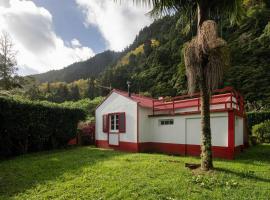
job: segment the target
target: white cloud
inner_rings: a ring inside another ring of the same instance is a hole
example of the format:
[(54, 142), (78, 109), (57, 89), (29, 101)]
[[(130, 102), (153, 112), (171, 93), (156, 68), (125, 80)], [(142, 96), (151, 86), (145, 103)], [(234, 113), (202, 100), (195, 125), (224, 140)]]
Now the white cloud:
[[(78, 61), (87, 59), (95, 54), (89, 47), (83, 47), (78, 39), (74, 39), (69, 42), (64, 42), (62, 38), (56, 35), (52, 27), (53, 17), (49, 11), (42, 7), (36, 6), (32, 1), (18, 0), (0, 0), (0, 23), (1, 25), (0, 30), (6, 30), (12, 37), (18, 51), (17, 61), (19, 66), (26, 66), (35, 70), (42, 72), (54, 69), (58, 69)], [(70, 44), (72, 45), (66, 45), (65, 43)]]
[(81, 47), (82, 46), (79, 40), (75, 38), (71, 40), (71, 43), (72, 47)]
[(76, 0), (79, 7), (84, 13), (86, 17), (85, 22), (85, 26), (93, 25), (97, 26), (105, 39), (106, 39), (108, 48), (116, 51), (122, 50), (128, 45), (132, 43), (139, 31), (141, 29), (145, 26), (150, 24), (153, 20), (145, 13), (149, 12), (150, 8), (139, 7), (133, 4), (133, 0), (124, 0), (116, 2), (113, 0)]
[(27, 66), (18, 66), (18, 72), (17, 73), (22, 76), (28, 76), (26, 75), (36, 74), (40, 72), (36, 70)]

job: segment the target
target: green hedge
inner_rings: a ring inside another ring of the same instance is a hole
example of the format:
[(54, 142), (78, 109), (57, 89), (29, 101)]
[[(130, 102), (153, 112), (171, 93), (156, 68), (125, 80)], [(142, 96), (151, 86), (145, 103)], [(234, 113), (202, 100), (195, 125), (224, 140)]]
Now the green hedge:
[(254, 125), (259, 124), (267, 120), (270, 120), (270, 111), (262, 111), (260, 112), (248, 112), (247, 115), (247, 121), (249, 129), (250, 131), (251, 129)]
[(252, 129), (252, 135), (256, 137), (256, 138), (259, 143), (270, 143), (270, 120), (268, 120), (266, 121), (261, 123), (253, 126)]
[(77, 129), (77, 123), (85, 118), (85, 113), (83, 110), (74, 108), (69, 108), (48, 103), (42, 102), (36, 102), (0, 97), (0, 158), (32, 152), (55, 149), (64, 147), (71, 138), (75, 137)]

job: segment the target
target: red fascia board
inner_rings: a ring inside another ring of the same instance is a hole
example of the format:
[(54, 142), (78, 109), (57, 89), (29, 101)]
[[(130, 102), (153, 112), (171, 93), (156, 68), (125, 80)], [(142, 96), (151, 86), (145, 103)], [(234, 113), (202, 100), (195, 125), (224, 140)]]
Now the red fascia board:
[(127, 96), (123, 95), (123, 93), (122, 93), (118, 90), (114, 89), (110, 91), (110, 92), (105, 98), (96, 108), (97, 109), (102, 103), (103, 105), (103, 102), (107, 100), (110, 95), (114, 92), (118, 94), (131, 100), (135, 102), (137, 102), (135, 100)]

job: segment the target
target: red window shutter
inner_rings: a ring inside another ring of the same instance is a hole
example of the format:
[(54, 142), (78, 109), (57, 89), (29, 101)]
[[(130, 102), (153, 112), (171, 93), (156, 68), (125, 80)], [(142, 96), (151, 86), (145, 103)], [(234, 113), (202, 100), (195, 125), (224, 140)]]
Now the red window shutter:
[(109, 123), (108, 116), (108, 115), (103, 115), (103, 132), (106, 133), (109, 131), (109, 124), (108, 121)]
[(126, 131), (126, 118), (125, 113), (119, 113), (119, 133), (125, 133)]

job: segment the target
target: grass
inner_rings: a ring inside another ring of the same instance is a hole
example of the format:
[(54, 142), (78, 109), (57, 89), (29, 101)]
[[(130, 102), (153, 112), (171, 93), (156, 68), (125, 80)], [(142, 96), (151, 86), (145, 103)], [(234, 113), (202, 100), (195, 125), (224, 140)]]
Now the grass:
[(184, 162), (199, 162), (199, 158), (172, 156), (157, 154), (137, 154), (125, 153), (108, 150), (103, 150), (91, 147), (83, 147), (59, 151), (38, 153), (22, 156), (9, 160), (0, 162), (0, 199), (36, 200), (51, 199), (123, 199), (151, 199), (155, 200), (162, 199), (166, 200), (182, 199), (270, 199), (270, 145), (260, 145), (249, 149), (232, 161), (224, 160), (215, 160), (214, 164), (217, 170), (205, 174), (201, 174), (184, 168)]

